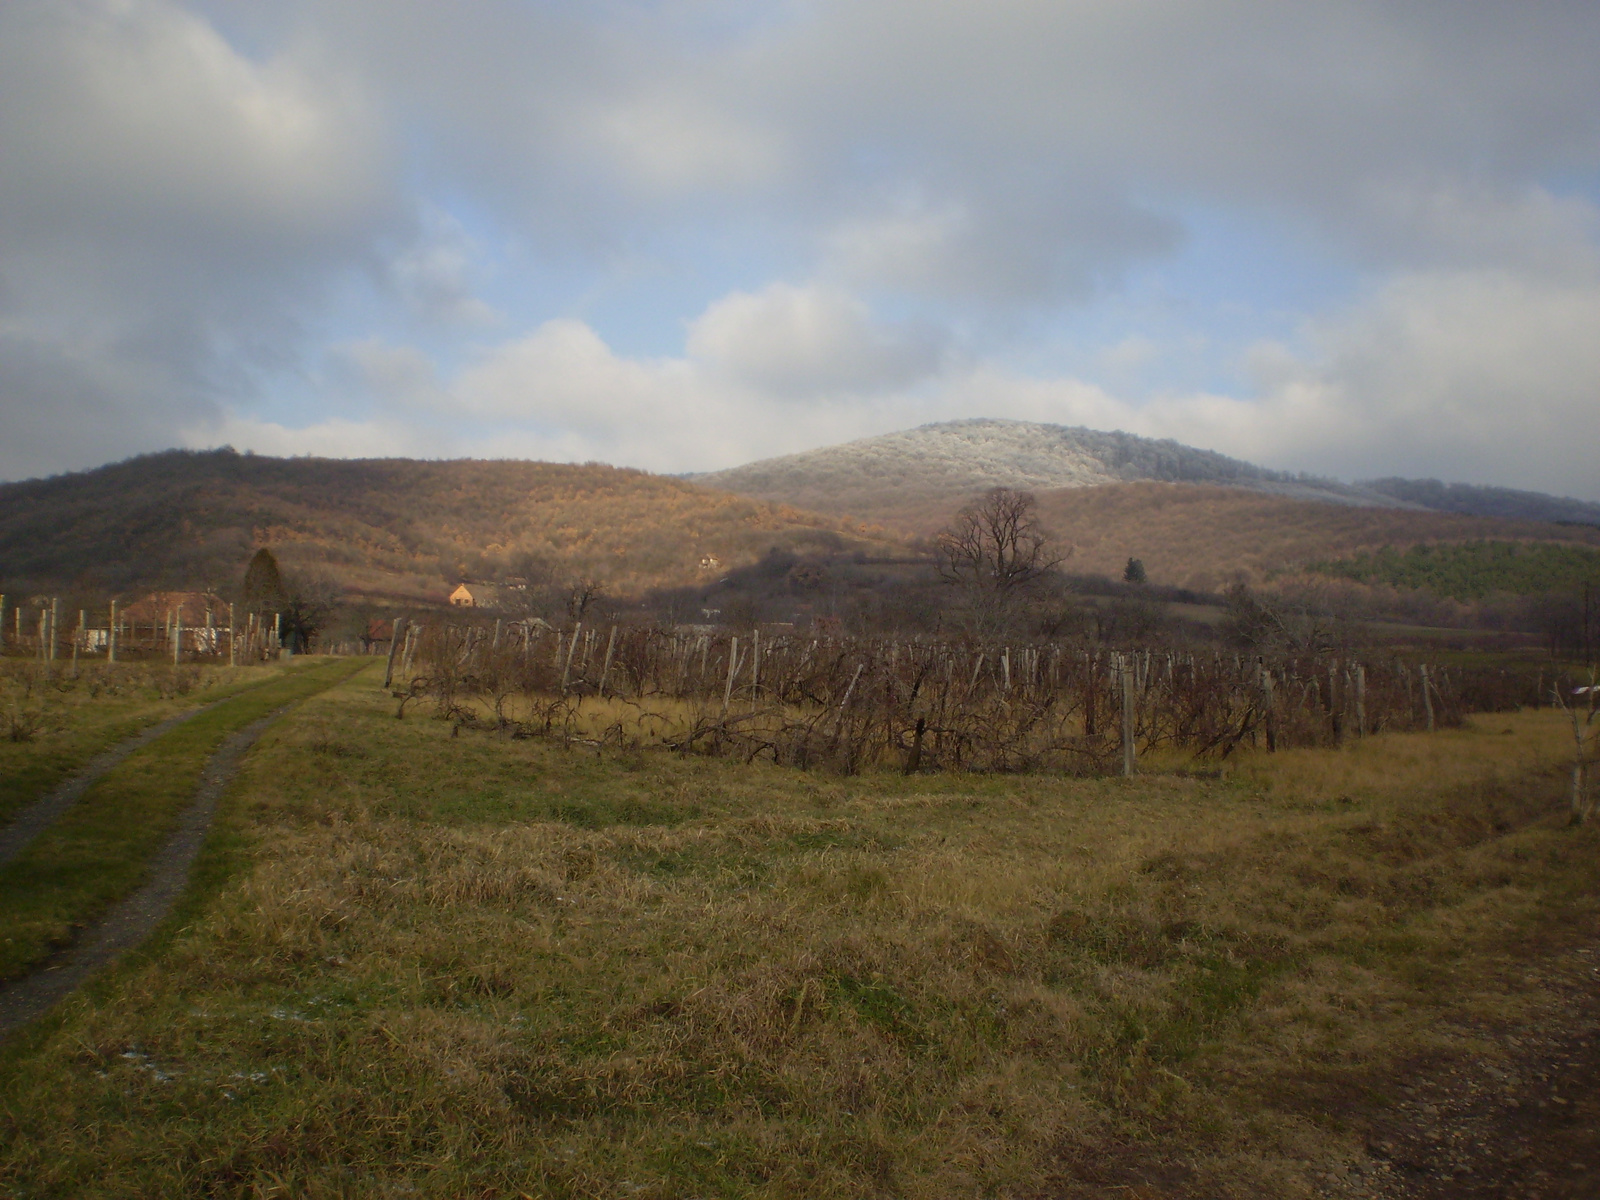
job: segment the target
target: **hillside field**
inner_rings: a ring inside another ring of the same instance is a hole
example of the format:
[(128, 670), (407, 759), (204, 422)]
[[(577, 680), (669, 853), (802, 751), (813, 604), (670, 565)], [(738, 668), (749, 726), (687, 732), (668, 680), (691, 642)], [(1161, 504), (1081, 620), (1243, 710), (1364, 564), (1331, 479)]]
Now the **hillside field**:
[[(1155, 483), (1126, 483), (1094, 488), (1059, 489), (1038, 493), (1040, 520), (1060, 541), (1073, 547), (1067, 570), (1119, 576), (1129, 556), (1142, 559), (1152, 581), (1206, 591), (1218, 589), (1238, 574), (1255, 584), (1269, 576), (1388, 547), (1402, 551), (1420, 544), (1480, 542), (1537, 542), (1581, 548), (1600, 548), (1600, 528), (1412, 510), (1346, 506), (1294, 499), (1217, 486)], [(918, 532), (936, 530), (949, 515), (927, 513)]]
[(1600, 1104), (1586, 1087), (1599, 1017), (1589, 985), (1600, 935), (1596, 831), (1565, 824), (1566, 729), (1549, 710), (1473, 717), (1462, 730), (1372, 737), (1340, 750), (1251, 752), (1126, 779), (874, 772), (849, 777), (719, 759), (492, 737), (411, 710), (399, 721), (376, 666), (298, 706), (267, 733), (226, 798), (188, 901), (152, 946), (0, 1048), (0, 1191), (20, 1196), (827, 1197), (1443, 1197), (1544, 1172), (1544, 1197), (1580, 1197), (1600, 1162)]

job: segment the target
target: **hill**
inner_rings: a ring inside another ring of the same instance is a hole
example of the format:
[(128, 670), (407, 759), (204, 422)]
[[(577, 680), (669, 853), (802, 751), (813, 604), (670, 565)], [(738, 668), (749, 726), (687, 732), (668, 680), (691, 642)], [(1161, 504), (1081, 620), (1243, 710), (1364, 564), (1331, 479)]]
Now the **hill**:
[(1482, 516), (1600, 526), (1600, 504), (1585, 501), (1514, 489), (1454, 483), (1446, 484), (1434, 479), (1419, 480), (1385, 478), (1367, 482), (1363, 486), (1377, 493), (1434, 510)]
[(0, 590), (16, 595), (56, 588), (108, 593), (151, 587), (204, 586), (232, 589), (251, 550), (270, 545), (288, 568), (325, 569), (350, 592), (411, 601), (439, 601), (459, 578), (590, 577), (621, 593), (688, 583), (725, 566), (754, 560), (774, 545), (803, 554), (886, 548), (889, 542), (848, 522), (636, 470), (530, 462), (286, 459), (224, 451), (155, 453), (82, 473), (0, 485)]
[(784, 502), (823, 512), (864, 515), (922, 530), (929, 510), (944, 511), (989, 488), (999, 486), (1031, 490), (1092, 487), (1136, 481), (1218, 484), (1272, 495), (1358, 506), (1413, 507), (1412, 502), (1359, 487), (1276, 472), (1210, 451), (1124, 433), (1009, 420), (979, 419), (940, 423), (753, 463), (693, 478), (698, 482), (758, 498)]
[[(1239, 572), (1255, 582), (1273, 574), (1389, 548), (1403, 550), (1419, 545), (1484, 541), (1553, 543), (1575, 546), (1600, 546), (1600, 529), (1418, 510), (1351, 507), (1210, 485), (1133, 483), (1090, 488), (1059, 489), (1037, 493), (1041, 521), (1056, 537), (1075, 546), (1068, 570), (1119, 575), (1129, 556), (1142, 559), (1152, 581), (1208, 590), (1219, 586)], [(928, 520), (936, 529), (938, 522), (931, 513)]]

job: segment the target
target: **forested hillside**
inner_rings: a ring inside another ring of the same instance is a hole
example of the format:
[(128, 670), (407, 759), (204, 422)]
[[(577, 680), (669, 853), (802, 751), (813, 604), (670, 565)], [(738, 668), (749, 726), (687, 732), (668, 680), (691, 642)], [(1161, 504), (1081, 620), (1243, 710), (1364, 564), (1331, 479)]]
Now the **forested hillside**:
[(1076, 547), (1067, 567), (1073, 571), (1119, 575), (1129, 557), (1141, 558), (1153, 582), (1211, 590), (1240, 573), (1255, 583), (1270, 575), (1391, 547), (1401, 552), (1418, 545), (1497, 541), (1503, 543), (1549, 543), (1554, 547), (1600, 547), (1600, 529), (1402, 509), (1362, 508), (1300, 500), (1224, 487), (1151, 483), (1133, 483), (1091, 488), (1060, 489), (1038, 493), (1040, 518), (1059, 540)]
[(437, 602), (459, 578), (587, 576), (619, 592), (690, 582), (724, 566), (753, 560), (773, 546), (808, 553), (882, 547), (885, 542), (851, 522), (741, 497), (668, 477), (606, 466), (490, 461), (283, 459), (224, 451), (151, 454), (91, 471), (0, 486), (0, 589), (14, 594), (51, 588), (112, 592), (144, 587), (233, 586), (253, 548), (269, 545), (288, 568), (325, 570), (351, 592)]
[(1440, 511), (1514, 519), (1586, 524), (1600, 527), (1600, 505), (1592, 502), (1515, 489), (1455, 483), (1446, 484), (1434, 479), (1421, 480), (1386, 478), (1368, 482), (1363, 486), (1394, 499)]

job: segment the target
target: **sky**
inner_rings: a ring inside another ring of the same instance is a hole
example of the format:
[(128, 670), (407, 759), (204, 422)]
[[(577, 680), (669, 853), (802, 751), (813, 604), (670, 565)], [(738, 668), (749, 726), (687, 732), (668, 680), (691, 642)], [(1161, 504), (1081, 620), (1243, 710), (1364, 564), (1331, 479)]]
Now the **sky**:
[(1429, 477), (1600, 498), (1600, 3), (1574, 2), (1071, 0), (356, 0), (178, 3), (173, 0), (5, 0), (0, 5), (0, 480), (41, 476), (174, 446), (342, 456), (520, 457), (697, 472), (940, 420), (1000, 416), (1164, 436), (1282, 469), (1346, 478)]

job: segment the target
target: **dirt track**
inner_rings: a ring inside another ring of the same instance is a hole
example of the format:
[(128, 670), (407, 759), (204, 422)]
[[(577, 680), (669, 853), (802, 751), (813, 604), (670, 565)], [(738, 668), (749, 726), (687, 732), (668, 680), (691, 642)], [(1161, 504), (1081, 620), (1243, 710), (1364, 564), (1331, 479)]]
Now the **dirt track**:
[[(201, 782), (172, 836), (151, 860), (149, 881), (113, 906), (98, 922), (84, 931), (76, 942), (29, 975), (0, 988), (0, 1036), (34, 1019), (79, 985), (89, 975), (143, 941), (161, 924), (186, 886), (190, 868), (208, 832), (219, 799), (236, 772), (245, 754), (283, 709), (279, 709), (230, 734), (206, 764)], [(57, 805), (56, 816), (76, 798), (76, 793), (64, 801), (58, 800), (64, 789), (59, 789), (24, 814), (30, 817), (47, 805)], [(140, 745), (195, 714), (191, 713), (154, 727), (133, 741)], [(114, 751), (124, 757), (135, 747), (125, 743)], [(73, 781), (80, 793), (88, 781), (83, 774)], [(30, 838), (48, 823), (48, 819), (32, 831)]]
[(0, 831), (0, 867), (12, 861), (45, 829), (72, 807), (90, 786), (135, 752), (168, 732), (207, 711), (221, 701), (210, 704), (176, 715), (151, 726), (91, 759), (80, 772), (22, 811)]

